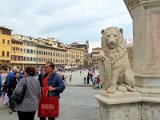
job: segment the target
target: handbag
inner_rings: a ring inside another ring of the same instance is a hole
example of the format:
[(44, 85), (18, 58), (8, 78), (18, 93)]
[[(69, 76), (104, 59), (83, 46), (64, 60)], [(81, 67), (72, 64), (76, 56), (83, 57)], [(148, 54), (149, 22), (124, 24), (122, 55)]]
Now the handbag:
[(54, 118), (59, 116), (59, 97), (57, 96), (42, 96), (40, 100), (38, 111), (38, 117), (54, 117)]
[(18, 93), (13, 93), (10, 98), (12, 102), (16, 102), (18, 104), (22, 103), (23, 99), (24, 99), (25, 93), (27, 87), (26, 82), (26, 78), (25, 80), (25, 84), (23, 86), (22, 92), (17, 94)]
[(7, 105), (9, 101), (9, 99), (7, 95), (7, 93), (5, 93), (3, 94), (2, 103), (3, 105)]

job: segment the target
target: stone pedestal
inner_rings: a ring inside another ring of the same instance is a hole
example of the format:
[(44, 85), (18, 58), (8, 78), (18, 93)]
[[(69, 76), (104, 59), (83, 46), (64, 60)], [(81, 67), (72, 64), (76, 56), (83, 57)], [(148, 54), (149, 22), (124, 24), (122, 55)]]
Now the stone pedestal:
[(141, 94), (137, 92), (120, 92), (118, 91), (114, 94), (107, 94), (106, 91), (103, 90), (99, 92), (101, 93), (95, 96), (95, 97), (99, 103), (100, 113), (100, 120), (160, 120), (160, 115), (159, 117), (160, 111), (160, 103), (152, 102), (153, 101), (148, 102), (144, 102), (142, 99)]
[(105, 90), (101, 90), (100, 92), (101, 93), (95, 96), (95, 97), (99, 103), (100, 113), (100, 120), (141, 120), (141, 105), (140, 100), (141, 102), (141, 97), (139, 93), (137, 92), (120, 92), (118, 91), (114, 94), (107, 94)]

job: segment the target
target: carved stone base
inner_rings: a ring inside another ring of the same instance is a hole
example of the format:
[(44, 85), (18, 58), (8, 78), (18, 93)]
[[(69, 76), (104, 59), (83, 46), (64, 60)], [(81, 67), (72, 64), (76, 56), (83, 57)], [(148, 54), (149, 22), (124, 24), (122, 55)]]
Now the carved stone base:
[(154, 102), (144, 102), (141, 98), (140, 93), (136, 92), (117, 92), (114, 94), (105, 94), (105, 92), (104, 90), (100, 92), (101, 93), (95, 96), (95, 97), (99, 103), (100, 113), (100, 120), (160, 120), (160, 115), (159, 117), (160, 111), (160, 103)]
[(142, 116), (142, 120), (160, 120), (160, 103), (154, 103), (142, 102), (142, 114), (141, 112)]
[(119, 104), (115, 105), (117, 104), (108, 105), (101, 102), (99, 102), (100, 110), (100, 120), (141, 120), (141, 103), (133, 103)]

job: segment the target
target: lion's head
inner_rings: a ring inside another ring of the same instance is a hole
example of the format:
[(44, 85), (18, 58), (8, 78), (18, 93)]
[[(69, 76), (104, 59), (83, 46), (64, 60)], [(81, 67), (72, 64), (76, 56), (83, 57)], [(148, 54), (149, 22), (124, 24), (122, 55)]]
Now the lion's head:
[(101, 41), (102, 50), (103, 50), (110, 61), (112, 63), (113, 63), (119, 59), (126, 53), (126, 49), (123, 36), (123, 30), (120, 28), (114, 27), (111, 27), (104, 29), (101, 31), (102, 35), (102, 43)]

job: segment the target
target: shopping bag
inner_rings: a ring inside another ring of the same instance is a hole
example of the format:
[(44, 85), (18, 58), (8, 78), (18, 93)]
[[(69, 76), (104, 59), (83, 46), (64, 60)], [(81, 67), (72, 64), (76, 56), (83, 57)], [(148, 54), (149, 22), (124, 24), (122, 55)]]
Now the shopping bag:
[(47, 96), (42, 96), (39, 104), (38, 115), (38, 117), (54, 117), (54, 118), (59, 116), (59, 97), (57, 96), (49, 96), (45, 97)]
[(4, 93), (4, 96), (2, 98), (2, 103), (3, 105), (7, 105), (9, 102), (9, 96), (8, 98), (7, 93)]

